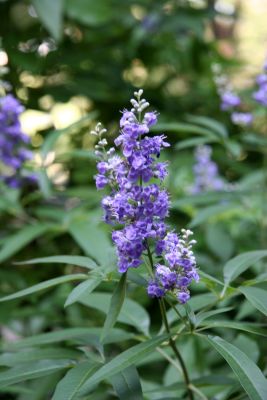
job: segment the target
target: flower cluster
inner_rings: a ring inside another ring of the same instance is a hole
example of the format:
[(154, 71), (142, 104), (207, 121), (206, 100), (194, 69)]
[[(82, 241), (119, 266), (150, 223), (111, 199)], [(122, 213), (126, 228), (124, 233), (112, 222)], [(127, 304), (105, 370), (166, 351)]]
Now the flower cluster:
[(190, 297), (188, 287), (193, 280), (197, 281), (200, 279), (196, 269), (196, 261), (192, 251), (192, 245), (197, 242), (194, 240), (189, 240), (189, 236), (193, 233), (189, 230), (182, 229), (182, 234), (180, 238), (176, 233), (170, 232), (166, 235), (161, 244), (161, 254), (165, 262), (164, 265), (160, 264), (156, 264), (155, 269), (155, 279), (150, 280), (148, 287), (148, 295), (155, 297), (161, 297), (165, 295), (168, 290), (176, 294), (180, 303), (186, 303)]
[(204, 145), (202, 146), (198, 146), (195, 152), (195, 156), (196, 162), (193, 168), (194, 175), (195, 177), (195, 181), (193, 186), (190, 191), (194, 194), (211, 190), (218, 191), (222, 190), (226, 187), (223, 181), (220, 177), (218, 172), (218, 168), (215, 162), (211, 160), (212, 150), (210, 146)]
[(221, 102), (221, 110), (229, 112), (231, 116), (231, 120), (235, 125), (244, 126), (242, 127), (251, 125), (253, 121), (253, 117), (251, 113), (243, 111), (244, 107), (242, 103), (241, 99), (233, 90), (226, 76), (221, 74), (221, 70), (220, 66), (216, 65), (213, 68), (214, 75), (214, 79)]
[(26, 160), (32, 159), (32, 153), (28, 148), (29, 138), (26, 134), (22, 132), (19, 117), (23, 109), (23, 108), (17, 99), (13, 95), (9, 94), (4, 97), (0, 98), (0, 159), (4, 172), (1, 172), (1, 179), (9, 186), (15, 188), (19, 187), (27, 180), (35, 180), (31, 175), (25, 176), (21, 176), (21, 168)]
[(258, 102), (260, 104), (264, 106), (267, 106), (267, 60), (264, 64), (263, 69), (263, 73), (257, 76), (256, 80), (257, 86), (258, 84), (258, 89), (253, 95), (254, 100)]
[[(121, 148), (121, 155), (116, 154), (115, 148), (106, 149), (107, 141), (103, 136), (107, 132), (98, 123), (92, 134), (97, 136), (99, 141), (96, 146), (96, 154), (100, 159), (97, 165), (98, 173), (95, 178), (97, 188), (102, 189), (107, 186), (111, 189), (109, 194), (102, 199), (102, 207), (104, 211), (104, 219), (106, 223), (117, 225), (118, 229), (112, 231), (112, 239), (116, 246), (118, 259), (118, 268), (122, 274), (130, 268), (135, 268), (142, 264), (145, 253), (150, 255), (150, 262), (152, 258), (152, 246), (157, 257), (164, 259), (168, 264), (165, 269), (170, 270), (175, 278), (172, 285), (164, 286), (160, 278), (159, 266), (153, 266), (155, 277), (149, 284), (148, 293), (152, 296), (161, 297), (169, 290), (176, 294), (179, 301), (184, 303), (189, 297), (189, 291), (187, 287), (192, 280), (197, 278), (195, 262), (191, 250), (192, 240), (190, 243), (184, 242), (184, 237), (180, 238), (176, 235), (168, 232), (168, 227), (165, 222), (169, 208), (169, 195), (161, 184), (167, 174), (167, 163), (158, 161), (162, 149), (169, 146), (164, 135), (154, 136), (148, 135), (150, 129), (157, 121), (157, 113), (145, 111), (149, 105), (145, 99), (141, 99), (143, 91), (139, 90), (131, 101), (132, 109), (123, 111), (120, 123), (120, 134), (115, 140), (115, 146)], [(177, 258), (172, 261), (168, 259), (172, 255)], [(182, 277), (188, 280), (181, 281)], [(152, 287), (159, 288), (153, 291)]]

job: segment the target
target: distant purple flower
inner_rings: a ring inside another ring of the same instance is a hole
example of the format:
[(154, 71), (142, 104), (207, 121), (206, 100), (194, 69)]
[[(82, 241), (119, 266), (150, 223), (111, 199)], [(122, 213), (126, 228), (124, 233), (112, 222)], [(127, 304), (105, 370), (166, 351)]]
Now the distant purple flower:
[[(0, 159), (4, 172), (1, 172), (0, 178), (9, 186), (13, 188), (17, 188), (23, 185), (28, 179), (28, 177), (22, 175), (22, 168), (25, 161), (32, 159), (32, 153), (28, 148), (29, 138), (26, 134), (22, 132), (19, 117), (24, 108), (13, 95), (9, 94), (4, 97), (0, 98)], [(32, 175), (29, 179), (29, 182), (32, 182)]]
[(226, 111), (238, 106), (241, 104), (241, 100), (240, 100), (239, 96), (238, 96), (232, 92), (228, 91), (230, 92), (225, 92), (221, 94), (221, 109), (224, 111)]
[(253, 94), (253, 99), (260, 104), (266, 107), (267, 105), (267, 59), (264, 63), (263, 68), (263, 73), (257, 76), (256, 81), (258, 88)]
[(242, 126), (247, 126), (251, 125), (253, 121), (253, 117), (251, 113), (235, 112), (233, 112), (231, 116), (231, 119), (234, 124)]
[(196, 150), (195, 155), (196, 162), (194, 165), (193, 170), (195, 179), (193, 187), (190, 189), (193, 194), (212, 190), (217, 191), (223, 190), (225, 186), (223, 180), (219, 176), (218, 168), (215, 162), (211, 160), (212, 150), (210, 146), (204, 145), (202, 146), (198, 146)]
[(99, 140), (96, 146), (96, 153), (100, 160), (97, 165), (98, 173), (95, 178), (97, 189), (102, 189), (107, 186), (111, 189), (109, 194), (103, 197), (101, 204), (104, 211), (104, 219), (106, 223), (116, 225), (117, 229), (112, 231), (112, 239), (116, 246), (119, 272), (124, 273), (130, 268), (138, 268), (143, 262), (144, 253), (149, 251), (152, 245), (156, 255), (162, 258), (164, 264), (153, 265), (154, 278), (148, 284), (148, 294), (152, 297), (163, 297), (168, 291), (176, 295), (177, 299), (182, 303), (186, 302), (190, 296), (188, 286), (193, 280), (197, 281), (198, 277), (195, 259), (191, 249), (195, 241), (188, 239), (192, 232), (183, 230), (180, 236), (168, 231), (165, 220), (169, 213), (169, 196), (166, 190), (157, 184), (155, 180), (163, 181), (167, 173), (167, 163), (158, 161), (161, 151), (169, 145), (164, 135), (154, 136), (148, 136), (150, 127), (157, 123), (157, 114), (153, 112), (143, 112), (149, 105), (143, 98), (141, 101), (142, 90), (140, 90), (131, 101), (133, 107), (130, 111), (124, 109), (120, 122), (121, 133), (115, 140), (115, 145), (121, 148), (122, 155), (116, 155), (114, 147), (106, 151), (107, 142), (102, 137), (106, 131), (98, 124), (92, 134), (98, 136)]

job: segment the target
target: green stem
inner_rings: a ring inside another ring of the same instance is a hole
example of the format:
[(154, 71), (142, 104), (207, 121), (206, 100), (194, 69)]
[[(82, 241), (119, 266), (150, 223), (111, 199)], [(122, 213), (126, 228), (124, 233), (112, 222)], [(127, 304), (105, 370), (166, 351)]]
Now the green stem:
[[(184, 377), (185, 382), (187, 387), (188, 397), (190, 400), (194, 400), (194, 395), (192, 390), (190, 381), (187, 369), (182, 357), (173, 339), (171, 338), (170, 337), (169, 342), (169, 343), (175, 355), (181, 366)], [(160, 309), (164, 325), (167, 333), (170, 334), (170, 329), (167, 318), (165, 304), (164, 299), (159, 299), (159, 301)]]
[[(169, 343), (175, 355), (181, 366), (184, 377), (185, 382), (187, 387), (188, 397), (190, 400), (194, 400), (194, 395), (192, 390), (190, 381), (186, 366), (180, 353), (176, 345), (174, 340), (170, 337), (169, 342)], [(168, 322), (166, 313), (166, 309), (164, 299), (159, 299), (159, 304), (162, 317), (165, 328), (167, 333), (170, 334), (170, 328)], [(148, 256), (151, 266), (152, 271), (153, 269), (153, 259), (149, 246), (148, 242), (146, 243), (147, 247)]]
[(261, 229), (261, 244), (263, 249), (266, 249), (267, 243), (267, 223), (266, 218), (267, 204), (266, 206), (267, 198), (267, 150), (265, 147), (263, 150), (263, 175), (264, 179), (263, 179), (262, 200), (262, 208)]

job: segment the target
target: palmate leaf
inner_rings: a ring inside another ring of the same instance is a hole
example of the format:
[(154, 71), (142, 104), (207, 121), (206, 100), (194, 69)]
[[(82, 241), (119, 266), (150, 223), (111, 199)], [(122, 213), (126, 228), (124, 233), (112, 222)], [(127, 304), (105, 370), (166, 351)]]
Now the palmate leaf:
[(110, 331), (113, 327), (122, 308), (126, 293), (127, 273), (123, 273), (120, 279), (120, 280), (115, 288), (114, 292), (110, 300), (109, 310), (108, 310), (103, 329), (100, 339), (102, 343), (103, 341), (108, 335)]
[(265, 315), (267, 316), (267, 291), (263, 289), (255, 287), (240, 287), (239, 289), (245, 296), (250, 303), (257, 309)]
[(266, 400), (267, 396), (267, 380), (258, 367), (249, 357), (236, 347), (219, 337), (214, 337), (210, 336), (205, 338), (210, 344), (213, 347), (219, 352), (229, 365), (232, 369), (240, 383), (250, 398), (252, 400)]
[(72, 400), (77, 399), (77, 393), (81, 387), (86, 381), (99, 367), (99, 365), (90, 361), (86, 361), (79, 364), (73, 368), (69, 371), (67, 373), (61, 381), (57, 385), (56, 389), (52, 398), (52, 400)]
[(48, 375), (60, 370), (63, 370), (72, 366), (72, 363), (68, 360), (42, 360), (42, 361), (26, 363), (22, 365), (11, 368), (8, 370), (0, 373), (0, 387), (4, 387), (21, 382), (28, 380), (37, 378)]
[(36, 293), (40, 291), (45, 290), (58, 285), (64, 283), (77, 280), (83, 280), (88, 278), (88, 276), (84, 274), (70, 274), (72, 275), (68, 275), (55, 278), (49, 280), (35, 285), (17, 292), (13, 294), (0, 298), (0, 302), (8, 301), (13, 300)]
[(132, 365), (121, 372), (111, 377), (110, 380), (114, 388), (114, 389), (120, 400), (143, 400), (142, 388), (140, 382), (138, 373), (136, 368)]
[(87, 380), (78, 393), (79, 395), (83, 395), (87, 394), (91, 390), (93, 386), (97, 384), (104, 379), (109, 379), (113, 376), (117, 374), (145, 358), (149, 354), (157, 347), (163, 342), (169, 338), (169, 335), (164, 334), (150, 339), (145, 342), (138, 344), (123, 352), (114, 358), (103, 366)]

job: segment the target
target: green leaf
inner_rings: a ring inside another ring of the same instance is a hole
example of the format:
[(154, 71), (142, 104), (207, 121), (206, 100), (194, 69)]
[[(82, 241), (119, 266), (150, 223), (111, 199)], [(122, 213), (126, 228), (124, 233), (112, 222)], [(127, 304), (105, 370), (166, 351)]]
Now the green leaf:
[[(121, 310), (118, 316), (118, 321), (133, 326), (138, 330), (147, 335), (150, 323), (150, 319), (148, 314), (146, 310), (138, 303), (130, 299), (126, 298), (123, 305)], [(82, 296), (79, 301), (81, 303), (87, 306), (98, 309), (106, 314), (108, 313), (111, 296), (110, 294), (97, 292), (99, 293), (93, 293), (88, 296)]]
[(224, 277), (225, 284), (227, 285), (245, 271), (252, 265), (259, 261), (261, 259), (267, 256), (267, 251), (265, 250), (257, 250), (259, 251), (254, 251), (243, 253), (239, 255), (228, 261), (225, 265), (223, 269)]
[(190, 224), (190, 227), (195, 227), (210, 219), (208, 218), (221, 216), (223, 214), (239, 207), (240, 209), (240, 203), (239, 205), (231, 203), (220, 203), (222, 204), (211, 205), (213, 206), (206, 207), (200, 210), (192, 220)]
[(57, 41), (61, 39), (63, 27), (63, 12), (64, 0), (57, 0), (56, 2), (52, 0), (32, 0), (33, 5), (39, 18), (48, 31)]
[(90, 361), (86, 361), (79, 364), (73, 368), (69, 371), (67, 373), (60, 381), (57, 385), (55, 392), (51, 400), (70, 400), (77, 399), (77, 394), (80, 388), (91, 375), (95, 372), (98, 367), (97, 364), (93, 363)]
[(267, 316), (267, 292), (266, 290), (255, 287), (239, 287), (240, 292), (242, 292), (250, 303), (257, 309), (265, 315)]
[(35, 225), (27, 226), (23, 228), (17, 233), (7, 238), (0, 251), (0, 262), (3, 262), (16, 253), (32, 241), (36, 239), (48, 230), (51, 226), (40, 224)]
[(126, 290), (127, 277), (127, 273), (123, 273), (119, 281), (110, 300), (109, 310), (108, 310), (103, 329), (101, 336), (100, 341), (103, 342), (103, 339), (108, 336), (110, 331), (113, 327), (121, 310), (125, 298)]
[(82, 387), (79, 393), (81, 395), (87, 394), (91, 389), (95, 385), (104, 379), (109, 379), (113, 376), (119, 373), (132, 365), (140, 361), (153, 351), (154, 351), (156, 347), (169, 338), (169, 335), (164, 334), (150, 339), (145, 342), (138, 344), (123, 352), (117, 356), (107, 363), (102, 367), (92, 376), (86, 382)]
[(187, 139), (180, 141), (175, 145), (175, 149), (180, 150), (191, 147), (193, 147), (209, 143), (217, 142), (218, 141), (214, 138), (196, 137), (188, 139)]
[(257, 362), (259, 358), (260, 354), (259, 346), (258, 345), (256, 341), (251, 338), (247, 335), (243, 334), (239, 334), (234, 340), (232, 343), (234, 345), (240, 349), (242, 351), (250, 358), (255, 362)]
[(107, 22), (113, 18), (114, 14), (112, 4), (107, 0), (96, 1), (94, 0), (66, 0), (66, 4), (65, 6), (66, 12), (69, 17), (74, 19), (83, 24), (90, 26), (96, 26), (101, 25)]
[(111, 377), (110, 380), (120, 400), (142, 400), (143, 398), (142, 390), (137, 370), (134, 366), (130, 366), (118, 374)]
[(236, 347), (219, 337), (212, 337), (210, 336), (205, 338), (222, 356), (226, 361), (232, 369), (239, 381), (242, 386), (248, 395), (252, 400), (265, 400), (267, 397), (267, 381), (261, 371), (255, 363), (251, 360), (240, 350)]
[(264, 325), (247, 322), (237, 322), (229, 320), (210, 320), (208, 321), (202, 321), (199, 325), (205, 328), (197, 329), (199, 330), (210, 329), (225, 328), (239, 330), (255, 334), (262, 336), (267, 337), (267, 333)]
[[(69, 328), (53, 332), (50, 332), (29, 337), (19, 340), (20, 341), (5, 343), (3, 348), (10, 350), (16, 350), (30, 347), (43, 345), (71, 340), (75, 340), (85, 338), (88, 343), (91, 339), (90, 338), (96, 339), (100, 337), (102, 331), (102, 327), (92, 328), (79, 327), (75, 328)], [(115, 329), (113, 328), (108, 338), (106, 338), (105, 343), (114, 343), (120, 341), (131, 339), (134, 335), (130, 333), (125, 332), (119, 329)]]
[(151, 129), (154, 132), (161, 132), (163, 131), (168, 132), (183, 133), (187, 133), (194, 134), (192, 133), (203, 135), (213, 139), (217, 139), (217, 138), (216, 134), (215, 134), (208, 129), (199, 126), (186, 123), (159, 123)]
[(52, 279), (38, 284), (22, 290), (13, 294), (0, 298), (0, 302), (2, 302), (16, 299), (44, 290), (48, 289), (57, 285), (67, 282), (78, 280), (83, 280), (88, 278), (88, 276), (83, 274), (70, 274), (72, 275), (67, 275), (55, 278)]
[(223, 138), (227, 138), (228, 134), (227, 130), (226, 129), (223, 124), (213, 119), (207, 117), (201, 116), (190, 116), (186, 119), (190, 122), (198, 124), (203, 126), (206, 128), (210, 129), (210, 130), (218, 135), (218, 137)]
[(103, 279), (102, 277), (98, 275), (99, 276), (91, 276), (91, 277), (74, 288), (69, 295), (66, 300), (64, 307), (66, 307), (78, 301), (84, 295), (88, 295), (101, 283)]
[[(53, 150), (57, 141), (62, 135), (71, 133), (74, 129), (75, 130), (79, 129), (85, 125), (88, 125), (88, 122), (95, 118), (97, 116), (97, 112), (91, 112), (77, 121), (67, 127), (63, 129), (52, 131), (47, 135), (46, 136), (43, 144), (41, 150), (41, 154), (43, 159), (46, 159), (45, 158), (50, 151)], [(37, 1), (42, 2), (42, 0)], [(50, 0), (45, 0), (48, 1), (52, 1)]]
[(218, 257), (225, 262), (227, 260), (231, 257), (234, 251), (234, 243), (226, 229), (220, 224), (207, 224), (206, 235), (207, 244), (210, 250)]
[(37, 378), (45, 376), (54, 373), (54, 372), (68, 368), (72, 365), (69, 360), (44, 360), (36, 362), (30, 363), (26, 363), (22, 365), (15, 367), (3, 372), (0, 372), (0, 387), (4, 387), (7, 386), (28, 380)]
[(218, 309), (205, 312), (200, 312), (200, 313), (196, 315), (196, 326), (200, 324), (200, 323), (206, 319), (207, 319), (215, 315), (219, 314), (224, 313), (233, 309), (233, 307), (223, 307)]
[(83, 220), (72, 221), (69, 226), (69, 232), (74, 239), (84, 252), (98, 261), (102, 265), (106, 265), (110, 263), (110, 257), (109, 250), (111, 250), (111, 245), (105, 232), (95, 223), (89, 220)]
[(91, 259), (89, 257), (81, 256), (69, 256), (62, 255), (58, 256), (53, 256), (28, 260), (19, 262), (16, 262), (16, 264), (21, 265), (27, 264), (52, 263), (57, 263), (68, 264), (86, 268), (89, 269), (94, 269), (98, 267), (96, 263)]
[(58, 347), (39, 349), (28, 349), (25, 351), (15, 352), (9, 353), (5, 353), (0, 356), (0, 366), (16, 366), (21, 363), (37, 361), (48, 359), (50, 360), (55, 359), (75, 359), (79, 357), (82, 353), (80, 351), (68, 349)]

